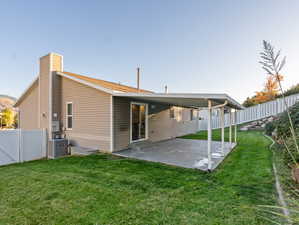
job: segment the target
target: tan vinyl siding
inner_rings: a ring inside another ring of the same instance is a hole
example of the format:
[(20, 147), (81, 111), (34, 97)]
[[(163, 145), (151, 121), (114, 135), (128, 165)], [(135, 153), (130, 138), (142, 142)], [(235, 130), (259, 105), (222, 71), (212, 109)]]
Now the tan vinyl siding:
[(38, 129), (38, 82), (36, 82), (32, 87), (26, 94), (23, 101), (21, 102), (19, 106), (20, 114), (20, 128), (23, 129)]
[(50, 69), (50, 55), (46, 55), (40, 59), (40, 73), (39, 77), (40, 81), (40, 85), (39, 89), (40, 93), (40, 113), (44, 116), (40, 116), (40, 128), (49, 128), (49, 89)]
[[(53, 102), (52, 106), (52, 112), (57, 114), (58, 118), (53, 118), (53, 120), (59, 120), (60, 110), (60, 93), (61, 89), (60, 84), (60, 78), (52, 71), (62, 71), (62, 56), (55, 54), (49, 54), (40, 58), (40, 72), (38, 82), (34, 87), (34, 92), (25, 95), (23, 100), (22, 100), (20, 108), (22, 108), (25, 113), (23, 116), (24, 122), (26, 124), (23, 124), (26, 129), (49, 128), (49, 117), (54, 114), (50, 115), (50, 110), (49, 99), (50, 89), (49, 91), (51, 77), (53, 77), (52, 82), (53, 89), (51, 98)], [(32, 124), (27, 123), (28, 120), (33, 120)], [(32, 114), (28, 113), (32, 111)], [(27, 103), (30, 102), (30, 104)]]
[[(41, 128), (49, 128), (49, 121), (50, 116), (53, 116), (54, 111), (52, 110), (54, 106), (58, 114), (59, 112), (59, 107), (57, 106), (59, 103), (59, 93), (57, 92), (59, 89), (59, 80), (56, 75), (54, 71), (62, 71), (62, 56), (55, 54), (50, 53), (40, 59), (40, 95), (40, 112), (45, 115), (40, 117), (40, 124)], [(50, 111), (49, 100), (52, 100), (52, 107), (51, 105), (52, 111), (52, 115), (50, 115)], [(50, 87), (50, 83), (51, 83), (52, 91), (49, 91)], [(51, 93), (51, 98), (48, 97)]]
[[(170, 118), (170, 106), (154, 103), (148, 103), (149, 110), (148, 127), (148, 139), (151, 141), (158, 141), (165, 140), (173, 138), (187, 134), (196, 132), (198, 129), (198, 119), (190, 120), (190, 113), (191, 109), (187, 108), (183, 108), (175, 107), (175, 119)], [(114, 151), (118, 151), (129, 147), (130, 141), (130, 102), (134, 101), (127, 98), (114, 97), (114, 103), (113, 107), (114, 111)]]
[[(52, 81), (53, 83), (52, 88), (53, 86), (52, 97), (52, 111), (53, 115), (52, 120), (54, 121), (61, 120), (61, 95), (62, 91), (61, 82), (62, 78), (54, 73), (53, 74)], [(54, 115), (56, 112), (57, 116), (55, 119)]]
[(130, 140), (130, 103), (129, 99), (125, 98), (120, 98), (114, 97), (113, 104), (113, 115), (114, 121), (113, 125), (114, 129), (114, 151), (118, 151), (127, 148), (129, 144)]
[(198, 128), (198, 119), (190, 121), (190, 113), (191, 109), (187, 108), (177, 108), (178, 115), (176, 115), (174, 119), (170, 118), (169, 114), (169, 108), (150, 116), (148, 124), (149, 124), (149, 140), (153, 141), (157, 141), (169, 139), (177, 137), (188, 134), (197, 132)]
[(61, 96), (62, 126), (66, 128), (66, 102), (73, 102), (73, 126), (72, 130), (67, 130), (66, 133), (67, 137), (71, 140), (72, 144), (83, 147), (95, 148), (104, 151), (110, 151), (111, 138), (111, 133), (110, 129), (111, 125), (110, 108), (111, 95), (102, 92), (66, 78), (62, 78), (61, 83)]
[[(62, 78), (54, 72), (52, 72), (52, 120), (55, 121), (60, 121), (61, 119), (61, 80)], [(62, 56), (56, 54), (52, 54), (52, 70), (55, 71), (61, 72), (63, 68), (62, 67)], [(56, 116), (58, 117), (54, 117), (54, 114), (58, 115)]]

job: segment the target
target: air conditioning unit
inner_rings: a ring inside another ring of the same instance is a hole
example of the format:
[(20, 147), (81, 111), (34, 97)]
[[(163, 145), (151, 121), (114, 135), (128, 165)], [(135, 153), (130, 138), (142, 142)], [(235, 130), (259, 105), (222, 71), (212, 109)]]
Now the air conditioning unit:
[(49, 141), (49, 147), (48, 158), (54, 159), (59, 157), (68, 155), (68, 140), (64, 139), (54, 139)]

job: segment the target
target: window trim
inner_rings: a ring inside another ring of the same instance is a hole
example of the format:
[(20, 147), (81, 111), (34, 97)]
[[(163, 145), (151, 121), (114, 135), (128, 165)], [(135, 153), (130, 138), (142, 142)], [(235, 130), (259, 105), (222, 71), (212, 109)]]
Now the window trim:
[[(66, 130), (72, 130), (73, 128), (73, 113), (74, 115), (73, 110), (73, 102), (66, 102), (66, 115), (65, 113), (66, 117)], [(71, 116), (72, 120), (72, 128), (69, 128), (68, 120)], [(68, 113), (68, 105), (71, 105), (72, 113), (70, 116)]]

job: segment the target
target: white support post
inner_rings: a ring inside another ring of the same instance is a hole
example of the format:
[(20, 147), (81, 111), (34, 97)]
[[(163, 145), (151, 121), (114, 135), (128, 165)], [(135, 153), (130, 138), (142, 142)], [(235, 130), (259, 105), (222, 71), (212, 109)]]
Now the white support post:
[(224, 107), (221, 107), (220, 111), (221, 113), (221, 148), (222, 154), (224, 157)]
[(211, 170), (212, 166), (211, 155), (212, 134), (211, 123), (212, 105), (211, 100), (208, 100), (208, 150), (207, 148), (208, 154), (208, 170)]
[(234, 115), (235, 113), (234, 118), (235, 127), (233, 128), (235, 128), (234, 132), (235, 130), (234, 141), (236, 144), (237, 142), (237, 111), (236, 109)]
[(230, 107), (229, 112), (229, 143), (231, 147), (232, 141), (232, 111)]

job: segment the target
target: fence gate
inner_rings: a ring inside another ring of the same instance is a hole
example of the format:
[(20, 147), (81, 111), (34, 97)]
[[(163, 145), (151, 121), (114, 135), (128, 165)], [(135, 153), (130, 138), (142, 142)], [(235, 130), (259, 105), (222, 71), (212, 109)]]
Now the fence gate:
[(42, 158), (46, 157), (46, 141), (47, 139), (45, 130), (25, 130), (17, 129), (15, 130), (6, 130), (0, 131), (0, 166), (3, 165), (20, 162), (28, 161)]

